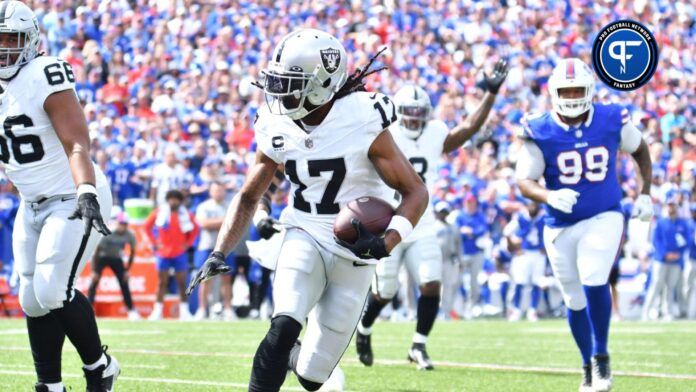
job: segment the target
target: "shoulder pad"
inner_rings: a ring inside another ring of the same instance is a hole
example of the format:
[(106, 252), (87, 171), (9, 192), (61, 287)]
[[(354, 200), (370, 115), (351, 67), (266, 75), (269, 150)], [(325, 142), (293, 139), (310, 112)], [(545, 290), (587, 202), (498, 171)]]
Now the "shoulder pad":
[(389, 128), (390, 125), (397, 122), (397, 113), (395, 104), (388, 96), (378, 92), (357, 92), (350, 95), (355, 97), (355, 102), (360, 106), (355, 108), (357, 113), (365, 113), (367, 116), (366, 120), (367, 124), (370, 128), (379, 128), (379, 131)]
[(534, 139), (539, 129), (543, 123), (544, 113), (530, 113), (524, 115), (520, 121), (521, 126), (517, 132), (517, 136), (523, 139)]

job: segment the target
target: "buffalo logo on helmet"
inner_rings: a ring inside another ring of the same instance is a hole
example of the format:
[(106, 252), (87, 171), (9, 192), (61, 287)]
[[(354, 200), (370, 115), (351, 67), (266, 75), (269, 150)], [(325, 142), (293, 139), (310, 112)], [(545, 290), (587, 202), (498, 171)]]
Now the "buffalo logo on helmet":
[(321, 59), (325, 70), (330, 74), (335, 72), (338, 68), (341, 60), (340, 56), (340, 52), (338, 49), (328, 48), (329, 49), (320, 50)]

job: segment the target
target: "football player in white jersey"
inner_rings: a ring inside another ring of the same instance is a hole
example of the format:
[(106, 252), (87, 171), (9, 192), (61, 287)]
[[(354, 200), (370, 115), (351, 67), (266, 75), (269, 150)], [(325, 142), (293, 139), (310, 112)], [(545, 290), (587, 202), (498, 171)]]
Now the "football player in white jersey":
[[(350, 341), (361, 313), (378, 259), (386, 257), (402, 239), (409, 235), (427, 206), (427, 189), (386, 130), (397, 118), (395, 106), (386, 95), (365, 92), (362, 79), (371, 73), (369, 64), (349, 76), (346, 71), (347, 57), (343, 45), (332, 35), (313, 29), (302, 29), (288, 34), (277, 45), (265, 71), (262, 84), (268, 105), (260, 109), (254, 126), (258, 146), (255, 165), (250, 169), (242, 188), (232, 202), (218, 237), (215, 249), (192, 284), (225, 270), (224, 258), (239, 241), (256, 211), (256, 206), (274, 178), (274, 173), (282, 166), (291, 185), (291, 203), (280, 219), (286, 228), (273, 284), (274, 312), (269, 330), (259, 346), (253, 361), (249, 391), (278, 391), (289, 369), (295, 372), (302, 386), (309, 391), (318, 390), (330, 377), (339, 379), (336, 366)], [(354, 244), (337, 244), (331, 227), (339, 210), (349, 202), (363, 196), (383, 197), (388, 186), (402, 194), (402, 200), (383, 237), (371, 234), (359, 222), (353, 221), (360, 236)], [(297, 339), (305, 323), (307, 329), (300, 347)]]
[(38, 380), (35, 391), (64, 391), (61, 379), (61, 360), (62, 348), (66, 335), (76, 348), (83, 362), (88, 391), (111, 391), (119, 370), (117, 361), (106, 353), (101, 343), (93, 310), (87, 298), (74, 287), (75, 281), (102, 236), (110, 234), (101, 217), (109, 216), (112, 203), (111, 194), (104, 174), (90, 161), (88, 127), (74, 88), (75, 79), (69, 64), (59, 58), (39, 55), (39, 29), (34, 13), (20, 1), (1, 1), (0, 6), (0, 110), (0, 157), (9, 178), (19, 191), (22, 200), (15, 222), (13, 234), (13, 250), (20, 279), (19, 300), (26, 317), (30, 343)]
[[(417, 307), (417, 320), (416, 329), (408, 355), (409, 360), (416, 363), (418, 369), (433, 370), (433, 365), (424, 346), (439, 311), (442, 274), (442, 257), (437, 238), (436, 220), (429, 202), (428, 207), (412, 234), (391, 252), (391, 256), (377, 266), (376, 273), (372, 287), (373, 294), (368, 298), (368, 305), (357, 329), (356, 346), (359, 359), (365, 366), (372, 366), (373, 356), (371, 345), (371, 328), (383, 307), (392, 300), (398, 289), (398, 274), (401, 266), (405, 265), (410, 275), (418, 285), (420, 290)], [(432, 108), (429, 96), (421, 87), (407, 84), (396, 93), (395, 100), (400, 121), (389, 128), (393, 138), (428, 188), (433, 189), (438, 177), (435, 168), (443, 153), (448, 153), (460, 147), (480, 129), (488, 116), (500, 87), (507, 76), (507, 64), (503, 59), (496, 63), (492, 74), (484, 79), (487, 92), (476, 110), (468, 119), (451, 130), (440, 120), (431, 119)]]

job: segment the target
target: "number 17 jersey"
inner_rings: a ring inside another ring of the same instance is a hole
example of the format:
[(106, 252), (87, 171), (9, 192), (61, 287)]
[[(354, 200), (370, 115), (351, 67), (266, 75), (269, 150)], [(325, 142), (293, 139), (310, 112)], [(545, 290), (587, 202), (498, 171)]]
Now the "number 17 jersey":
[(616, 104), (593, 104), (587, 120), (577, 127), (569, 127), (561, 122), (554, 113), (548, 113), (538, 116), (532, 116), (525, 119), (524, 137), (537, 145), (543, 154), (545, 169), (543, 173), (547, 189), (554, 190), (568, 188), (580, 193), (570, 215), (545, 205), (547, 212), (545, 223), (552, 227), (565, 227), (603, 212), (613, 210), (620, 211), (621, 192), (616, 167), (617, 154), (621, 146), (622, 127), (630, 121), (627, 110)]
[(376, 137), (396, 119), (394, 104), (385, 96), (378, 93), (356, 92), (334, 102), (333, 106), (321, 124), (307, 132), (286, 116), (272, 114), (266, 106), (260, 108), (254, 127), (258, 149), (274, 161), (285, 166), (285, 175), (291, 184), (289, 206), (281, 217), (281, 221), (301, 228), (314, 238), (322, 247), (344, 258), (358, 261), (358, 257), (334, 242), (333, 225), (336, 215), (348, 202), (364, 196), (383, 197), (387, 188), (367, 154)]
[[(49, 56), (39, 56), (21, 68), (17, 75), (7, 83), (2, 85), (4, 92), (0, 98), (0, 120), (2, 124), (0, 131), (0, 159), (3, 163), (8, 177), (18, 190), (23, 200), (34, 201), (57, 195), (75, 194), (76, 186), (72, 178), (69, 162), (65, 151), (43, 106), (46, 100), (51, 94), (66, 90), (74, 90), (75, 79), (69, 64), (61, 59)], [(100, 169), (95, 166), (97, 186), (106, 185), (106, 180)]]

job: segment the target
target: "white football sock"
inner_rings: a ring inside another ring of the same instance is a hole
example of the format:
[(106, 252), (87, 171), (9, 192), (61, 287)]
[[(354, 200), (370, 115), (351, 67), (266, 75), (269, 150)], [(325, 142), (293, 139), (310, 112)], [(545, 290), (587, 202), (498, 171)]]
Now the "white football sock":
[(57, 382), (59, 383), (45, 383), (44, 386), (45, 384), (48, 388), (48, 391), (51, 392), (63, 392), (64, 390), (64, 386), (62, 382)]
[(358, 332), (363, 335), (371, 335), (372, 331), (372, 328), (370, 327), (364, 327), (362, 324), (362, 322), (359, 322), (357, 328)]
[(426, 344), (427, 342), (428, 337), (419, 333), (414, 333), (414, 335), (412, 341), (413, 343)]
[(107, 364), (107, 360), (106, 356), (103, 352), (102, 355), (95, 363), (87, 365), (84, 365), (83, 368), (87, 370), (93, 370), (97, 368), (102, 365), (106, 366)]

